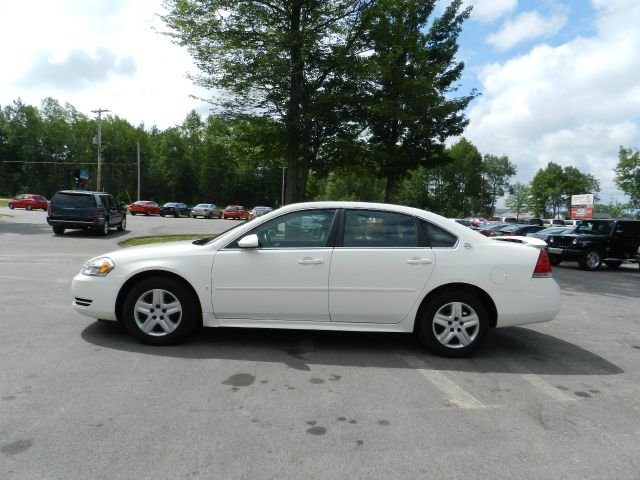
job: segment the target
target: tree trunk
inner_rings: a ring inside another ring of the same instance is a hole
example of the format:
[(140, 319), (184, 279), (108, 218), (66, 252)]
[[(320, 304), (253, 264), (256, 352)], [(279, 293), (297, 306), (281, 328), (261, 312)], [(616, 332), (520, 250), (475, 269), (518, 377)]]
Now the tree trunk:
[(293, 203), (300, 200), (299, 181), (299, 169), (301, 134), (301, 107), (303, 80), (302, 34), (300, 30), (301, 16), (301, 2), (297, 1), (292, 5), (290, 17), (289, 50), (291, 65), (288, 110), (286, 118), (287, 156), (287, 175), (285, 199), (285, 203)]
[(395, 196), (397, 184), (398, 176), (395, 174), (390, 174), (387, 176), (386, 183), (384, 203), (392, 203), (393, 199)]

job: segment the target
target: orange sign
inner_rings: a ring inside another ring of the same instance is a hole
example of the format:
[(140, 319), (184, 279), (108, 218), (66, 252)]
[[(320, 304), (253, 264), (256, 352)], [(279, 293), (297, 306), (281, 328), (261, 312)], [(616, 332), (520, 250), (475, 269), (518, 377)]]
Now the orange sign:
[(593, 214), (593, 206), (584, 206), (580, 207), (571, 207), (571, 219), (591, 219)]

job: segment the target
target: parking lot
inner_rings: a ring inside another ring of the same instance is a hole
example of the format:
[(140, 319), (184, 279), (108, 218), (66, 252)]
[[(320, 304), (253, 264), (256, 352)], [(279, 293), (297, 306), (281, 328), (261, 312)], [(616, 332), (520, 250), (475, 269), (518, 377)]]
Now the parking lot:
[(69, 283), (86, 259), (119, 247), (117, 243), (132, 237), (184, 233), (218, 233), (234, 225), (236, 221), (129, 216), (127, 232), (112, 231), (108, 238), (76, 230), (57, 237), (46, 223), (46, 212), (0, 209), (0, 326), (0, 479), (264, 479), (488, 479), (492, 478), (639, 479), (640, 463), (640, 270), (637, 265), (624, 265), (617, 271), (582, 272), (574, 262), (554, 267), (554, 276), (562, 289), (562, 309), (554, 322), (493, 331), (482, 349), (471, 358), (459, 360), (433, 357), (410, 335), (232, 329), (204, 329), (186, 344), (170, 347), (143, 346), (112, 323), (94, 322), (73, 312)]

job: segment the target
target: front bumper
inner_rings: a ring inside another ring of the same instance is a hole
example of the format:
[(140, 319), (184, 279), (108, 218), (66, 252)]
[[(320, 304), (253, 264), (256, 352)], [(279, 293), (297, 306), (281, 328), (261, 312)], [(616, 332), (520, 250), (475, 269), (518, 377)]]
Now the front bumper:
[(72, 304), (76, 312), (89, 317), (106, 320), (117, 320), (115, 309), (117, 295), (120, 289), (121, 283), (121, 278), (112, 276), (100, 277), (89, 276), (79, 273), (73, 278), (71, 286), (71, 292), (73, 300)]
[(583, 250), (568, 248), (563, 248), (555, 247), (548, 245), (547, 252), (552, 255), (556, 255), (565, 258), (577, 259), (583, 254)]

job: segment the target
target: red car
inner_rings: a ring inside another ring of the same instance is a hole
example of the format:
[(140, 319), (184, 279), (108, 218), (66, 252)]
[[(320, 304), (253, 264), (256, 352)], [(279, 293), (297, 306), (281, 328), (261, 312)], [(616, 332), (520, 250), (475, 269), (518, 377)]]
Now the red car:
[(17, 196), (9, 201), (8, 206), (10, 209), (19, 208), (24, 208), (27, 210), (41, 209), (46, 211), (48, 208), (48, 200), (44, 196), (36, 194), (23, 194)]
[(153, 201), (140, 200), (133, 203), (129, 206), (129, 210), (131, 215), (141, 214), (148, 215), (152, 214), (157, 215), (160, 213), (160, 205)]
[(224, 209), (222, 216), (223, 219), (247, 219), (249, 214), (245, 207), (238, 205), (229, 205)]

